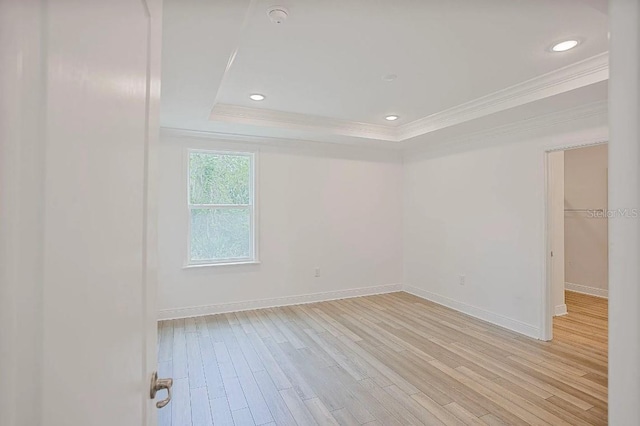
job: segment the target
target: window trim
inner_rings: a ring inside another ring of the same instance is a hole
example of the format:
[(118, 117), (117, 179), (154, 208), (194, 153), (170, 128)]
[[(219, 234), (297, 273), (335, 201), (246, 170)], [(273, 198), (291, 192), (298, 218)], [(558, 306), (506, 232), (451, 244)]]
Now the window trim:
[[(184, 264), (184, 268), (194, 268), (212, 266), (222, 266), (259, 264), (258, 224), (257, 189), (258, 160), (257, 151), (242, 151), (219, 149), (211, 149), (189, 148), (186, 150), (184, 174), (186, 183), (186, 200), (187, 226), (186, 255)], [(200, 261), (195, 261), (191, 260), (191, 240), (192, 236), (191, 211), (194, 208), (249, 208), (250, 212), (250, 256), (239, 258), (228, 258), (216, 260), (209, 259)], [(232, 155), (249, 157), (251, 165), (249, 182), (250, 186), (249, 191), (251, 204), (232, 205), (222, 204), (190, 204), (190, 159), (192, 153), (203, 153), (217, 155)]]

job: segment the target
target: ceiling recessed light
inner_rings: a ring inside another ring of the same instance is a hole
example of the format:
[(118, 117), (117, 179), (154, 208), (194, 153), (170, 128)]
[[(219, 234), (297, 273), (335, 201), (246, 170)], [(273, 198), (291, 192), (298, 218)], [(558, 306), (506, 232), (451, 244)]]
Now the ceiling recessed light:
[(265, 99), (266, 98), (264, 95), (260, 94), (252, 94), (248, 97), (252, 100), (255, 101), (261, 101)]
[(550, 49), (554, 52), (563, 52), (571, 49), (575, 47), (579, 44), (579, 40), (568, 40), (556, 44)]
[(389, 115), (384, 118), (388, 121), (394, 121), (400, 118), (398, 117), (400, 116), (394, 115)]
[(397, 79), (398, 76), (395, 74), (388, 74), (382, 77), (383, 81), (391, 82)]

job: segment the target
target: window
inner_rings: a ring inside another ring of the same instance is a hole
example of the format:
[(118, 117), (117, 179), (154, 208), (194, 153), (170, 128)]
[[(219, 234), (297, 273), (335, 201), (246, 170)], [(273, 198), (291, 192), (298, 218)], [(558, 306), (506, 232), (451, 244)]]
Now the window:
[(254, 154), (225, 152), (201, 151), (189, 150), (188, 183), (189, 234), (188, 264), (193, 265), (252, 262), (256, 260), (255, 251), (254, 163)]

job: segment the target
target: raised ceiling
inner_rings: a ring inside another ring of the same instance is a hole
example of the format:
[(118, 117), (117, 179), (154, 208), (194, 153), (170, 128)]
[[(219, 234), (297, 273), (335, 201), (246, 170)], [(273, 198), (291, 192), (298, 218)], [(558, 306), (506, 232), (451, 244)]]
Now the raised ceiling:
[[(397, 143), (469, 121), (599, 83), (608, 78), (608, 39), (607, 16), (595, 0), (398, 0), (394, 1), (344, 0), (249, 1), (165, 0), (163, 64), (162, 126), (202, 131), (346, 142), (361, 139)], [(289, 10), (289, 18), (282, 24), (273, 24), (266, 15), (269, 7), (279, 3)], [(562, 53), (549, 52), (553, 43), (568, 39), (581, 40), (578, 48)], [(267, 99), (258, 103), (249, 99), (251, 93), (263, 93)], [(401, 117), (392, 123), (383, 118), (390, 113)], [(388, 74), (398, 75), (392, 82), (382, 80)]]

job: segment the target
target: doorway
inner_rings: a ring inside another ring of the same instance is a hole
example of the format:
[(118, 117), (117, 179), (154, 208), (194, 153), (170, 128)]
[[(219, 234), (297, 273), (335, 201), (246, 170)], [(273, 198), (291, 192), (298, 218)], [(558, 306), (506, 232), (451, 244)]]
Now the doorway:
[(606, 375), (608, 340), (608, 224), (609, 217), (608, 200), (608, 143), (599, 143), (593, 145), (565, 148), (547, 152), (547, 237), (549, 253), (548, 262), (548, 302), (546, 315), (549, 319), (548, 338), (560, 342), (573, 350), (590, 355), (601, 364), (603, 373), (602, 381), (606, 386)]

